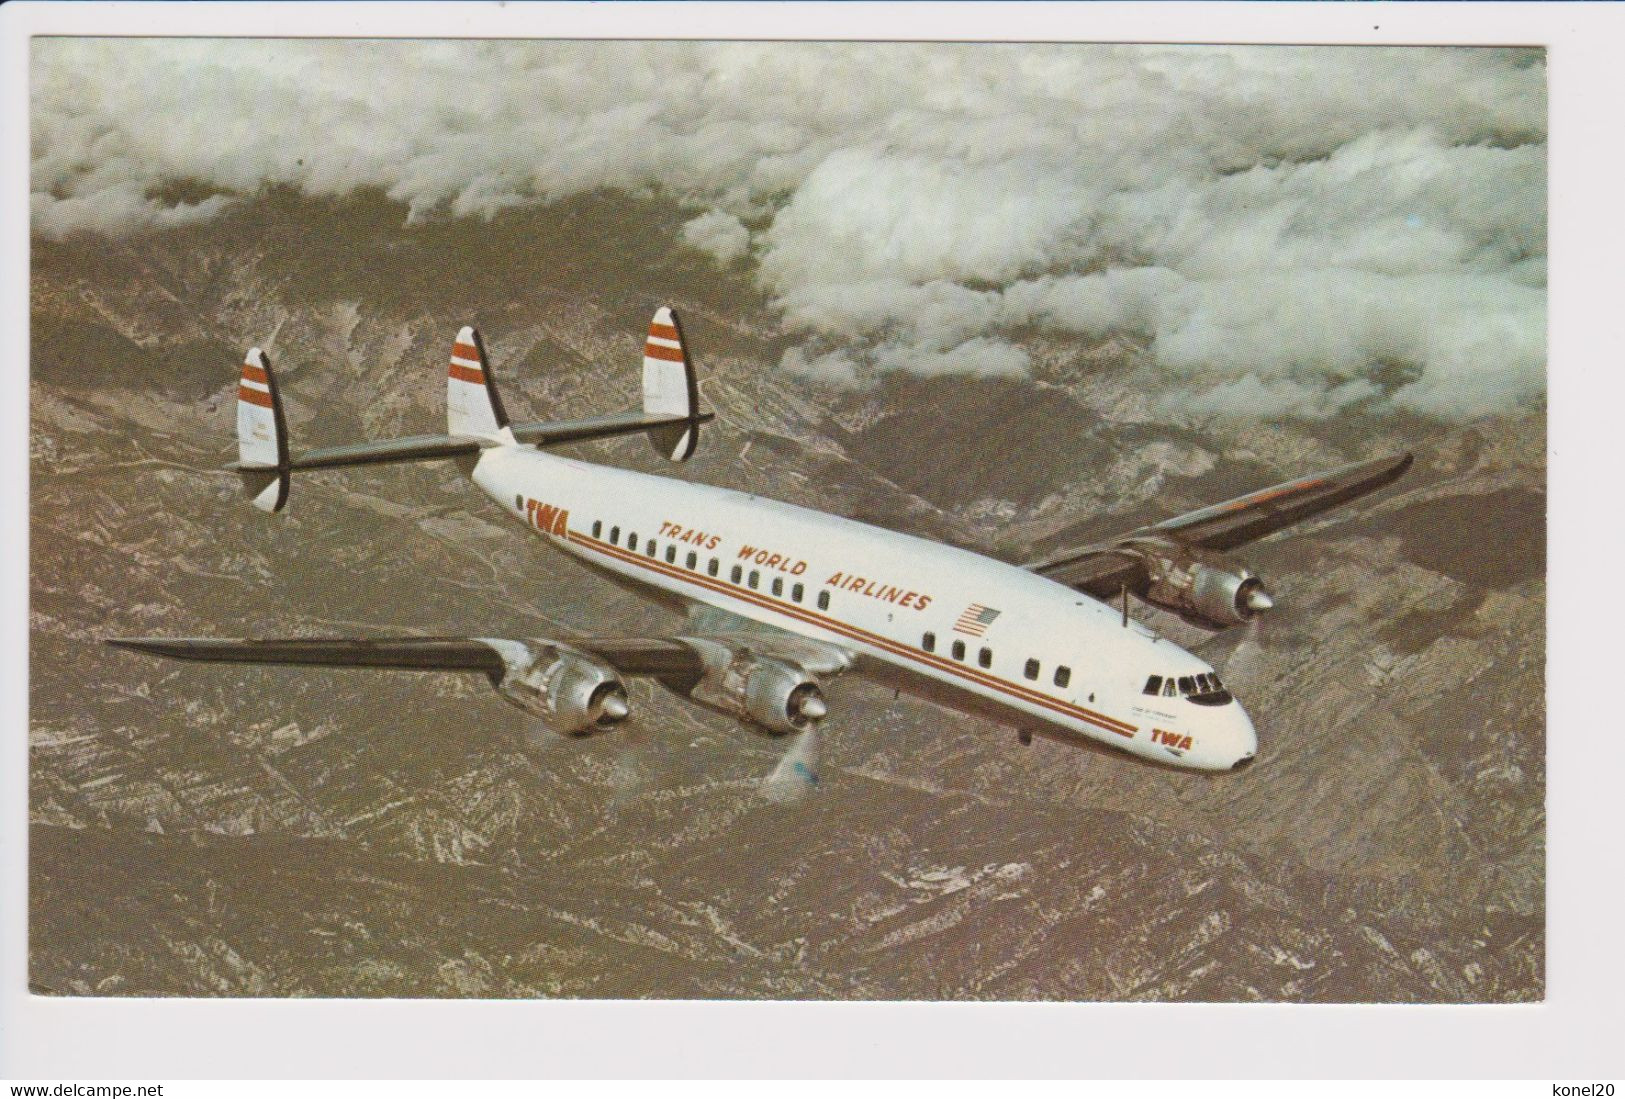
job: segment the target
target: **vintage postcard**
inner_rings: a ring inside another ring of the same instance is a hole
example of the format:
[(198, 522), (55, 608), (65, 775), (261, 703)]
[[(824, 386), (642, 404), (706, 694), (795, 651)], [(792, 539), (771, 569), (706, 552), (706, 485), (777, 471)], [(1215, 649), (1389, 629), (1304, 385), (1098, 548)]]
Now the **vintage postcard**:
[(1526, 1003), (1546, 995), (1545, 808), (1547, 58), (1542, 48), (34, 37), (30, 57), (29, 986), (39, 996)]

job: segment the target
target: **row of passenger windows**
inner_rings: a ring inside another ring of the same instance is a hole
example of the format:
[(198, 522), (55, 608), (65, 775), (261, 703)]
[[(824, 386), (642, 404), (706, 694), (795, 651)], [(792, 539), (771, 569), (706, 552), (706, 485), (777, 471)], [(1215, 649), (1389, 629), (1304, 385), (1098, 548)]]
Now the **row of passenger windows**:
[[(1039, 660), (1031, 658), (1024, 663), (1023, 674), (1026, 679), (1034, 681), (1040, 679), (1041, 665)], [(1053, 681), (1056, 687), (1066, 687), (1070, 684), (1071, 669), (1066, 666), (1056, 666), (1053, 675)], [(949, 653), (954, 660), (965, 661), (967, 649), (965, 642), (955, 638), (951, 643)], [(993, 656), (991, 647), (981, 646), (977, 653), (977, 664), (984, 669), (991, 667)], [(927, 653), (935, 653), (937, 640), (934, 632), (925, 632), (920, 647)]]
[(1216, 674), (1204, 673), (1195, 676), (1165, 677), (1154, 675), (1149, 677), (1143, 691), (1147, 695), (1158, 695), (1170, 697), (1217, 693), (1226, 689)]
[[(753, 569), (746, 574), (742, 565), (736, 564), (731, 567), (729, 577), (730, 583), (760, 590), (761, 570)], [(1055, 687), (1065, 688), (1070, 684), (1071, 670), (1066, 666), (1056, 666), (1052, 678)], [(1027, 680), (1035, 681), (1040, 678), (1041, 666), (1037, 659), (1027, 659), (1022, 672)], [(983, 669), (991, 668), (993, 656), (991, 648), (982, 645), (977, 652), (976, 663)], [(968, 648), (963, 640), (954, 639), (949, 651), (954, 660), (964, 662)], [(774, 598), (784, 598), (786, 584), (784, 577), (772, 577), (769, 589)], [(789, 599), (798, 604), (803, 602), (805, 595), (804, 583), (797, 581), (789, 586)], [(663, 558), (669, 564), (675, 564), (680, 551), (677, 544), (667, 542)], [(710, 557), (706, 563), (705, 573), (713, 578), (719, 576), (721, 561), (716, 557)], [(936, 646), (935, 632), (926, 632), (921, 640), (924, 652), (934, 653)], [(684, 558), (684, 566), (690, 570), (698, 570), (699, 558), (697, 551), (688, 550)], [(645, 554), (653, 559), (659, 556), (658, 540), (651, 538), (643, 542)], [(818, 593), (816, 604), (821, 611), (829, 608), (831, 594), (827, 589)], [(610, 526), (607, 541), (612, 545), (621, 545), (621, 531), (620, 526)], [(630, 531), (626, 536), (625, 546), (628, 550), (637, 551), (640, 541), (638, 534)], [(603, 522), (595, 519), (592, 526), (593, 539), (603, 538)]]
[[(751, 569), (747, 575), (742, 565), (736, 564), (731, 567), (728, 580), (735, 585), (743, 585), (758, 591), (761, 586), (761, 570)], [(806, 594), (805, 585), (798, 580), (788, 586), (788, 599), (798, 604), (803, 602)], [(769, 586), (770, 593), (777, 598), (785, 598), (786, 582), (782, 576), (774, 576)], [(678, 544), (669, 542), (665, 545), (664, 560), (669, 564), (676, 564), (680, 550)], [(684, 556), (684, 568), (698, 571), (700, 558), (696, 551), (688, 550)], [(721, 560), (713, 556), (706, 561), (705, 572), (709, 577), (719, 577)], [(643, 543), (645, 554), (651, 558), (660, 557), (658, 539), (650, 538)], [(828, 609), (830, 602), (830, 591), (822, 590), (817, 594), (816, 604), (819, 609)], [(612, 545), (621, 545), (621, 527), (611, 525), (607, 541)], [(637, 551), (640, 540), (636, 532), (628, 532), (625, 545), (628, 550)], [(592, 526), (592, 535), (596, 540), (603, 537), (603, 522), (596, 519)]]

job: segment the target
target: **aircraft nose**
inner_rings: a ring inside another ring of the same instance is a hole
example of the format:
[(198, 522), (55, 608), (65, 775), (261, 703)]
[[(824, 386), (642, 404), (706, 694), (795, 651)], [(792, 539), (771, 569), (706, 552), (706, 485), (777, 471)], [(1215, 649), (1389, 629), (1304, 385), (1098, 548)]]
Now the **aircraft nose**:
[(1236, 726), (1232, 734), (1232, 742), (1234, 757), (1230, 770), (1241, 770), (1251, 765), (1257, 754), (1258, 745), (1256, 731), (1251, 719), (1238, 705), (1236, 709)]

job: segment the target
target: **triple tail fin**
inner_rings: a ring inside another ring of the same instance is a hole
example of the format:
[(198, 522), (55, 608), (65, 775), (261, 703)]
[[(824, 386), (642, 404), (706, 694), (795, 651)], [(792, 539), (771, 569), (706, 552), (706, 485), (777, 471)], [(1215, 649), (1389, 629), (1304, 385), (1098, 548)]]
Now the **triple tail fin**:
[(675, 461), (686, 461), (694, 452), (698, 438), (698, 390), (694, 369), (688, 358), (678, 317), (670, 307), (661, 306), (653, 317), (644, 349), (642, 387), (644, 412), (647, 416), (680, 418), (684, 421), (652, 429), (648, 433), (651, 443), (658, 452)]
[(487, 437), (496, 435), (509, 426), (509, 420), (501, 400), (494, 377), (491, 373), (481, 338), (473, 327), (464, 325), (458, 333), (452, 349), (447, 380), (447, 426), (449, 435)]
[(320, 448), (290, 458), (281, 402), (267, 356), (258, 347), (250, 351), (244, 364), (238, 394), (239, 461), (227, 467), (241, 475), (254, 506), (269, 513), (281, 510), (288, 501), (292, 471), (445, 459), (470, 460), (489, 448), (523, 444), (542, 448), (638, 433), (648, 434), (657, 450), (674, 460), (686, 460), (695, 450), (699, 427), (715, 417), (699, 410), (695, 372), (685, 353), (679, 320), (664, 306), (655, 315), (644, 349), (643, 409), (582, 419), (511, 424), (497, 389), (481, 337), (472, 326), (461, 327), (453, 345), (447, 376), (447, 434), (409, 437)]
[(265, 512), (277, 512), (285, 506), (290, 492), (290, 470), (286, 427), (282, 404), (268, 357), (263, 350), (254, 347), (248, 353), (243, 364), (238, 388), (237, 425), (239, 462), (235, 466), (255, 507)]

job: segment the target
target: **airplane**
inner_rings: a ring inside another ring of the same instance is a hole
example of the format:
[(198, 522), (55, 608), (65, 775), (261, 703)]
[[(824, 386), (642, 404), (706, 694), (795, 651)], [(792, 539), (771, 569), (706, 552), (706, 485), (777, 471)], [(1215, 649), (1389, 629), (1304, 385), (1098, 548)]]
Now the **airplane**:
[(1020, 564), (764, 497), (552, 454), (563, 444), (642, 433), (670, 461), (687, 461), (712, 414), (704, 410), (678, 315), (662, 306), (650, 325), (642, 357), (642, 409), (584, 420), (513, 424), (504, 408), (480, 333), (465, 325), (454, 339), (446, 380), (447, 433), (317, 449), (292, 458), (276, 377), (263, 349), (248, 351), (237, 389), (238, 461), (231, 464), (256, 509), (277, 513), (287, 504), (294, 472), (400, 462), (451, 460), (498, 506), (552, 545), (647, 595), (688, 608), (687, 631), (651, 637), (109, 638), (114, 646), (184, 660), (484, 673), (501, 697), (565, 737), (603, 733), (631, 716), (626, 679), (643, 677), (768, 734), (793, 738), (779, 769), (805, 784), (817, 783), (815, 733), (830, 711), (824, 685), (848, 670), (1014, 727), (1029, 745), (1034, 734), (1065, 743), (1109, 748), (1174, 768), (1220, 773), (1245, 768), (1258, 756), (1256, 727), (1212, 666), (1129, 616), (1128, 594), (1213, 631), (1250, 623), (1274, 605), (1260, 577), (1224, 553), (1392, 483), (1412, 465), (1411, 453), (1398, 453), (1298, 479)]

